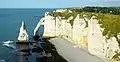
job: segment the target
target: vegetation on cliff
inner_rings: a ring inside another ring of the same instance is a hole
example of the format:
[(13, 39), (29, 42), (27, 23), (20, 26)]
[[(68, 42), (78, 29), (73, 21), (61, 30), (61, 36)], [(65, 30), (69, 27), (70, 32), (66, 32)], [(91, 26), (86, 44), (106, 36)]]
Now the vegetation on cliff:
[[(87, 6), (89, 7), (77, 8), (72, 8), (73, 9), (78, 12), (89, 12), (102, 13), (108, 13), (116, 15), (120, 15), (120, 7), (91, 7)], [(68, 9), (72, 9), (70, 8), (68, 8)]]
[[(73, 16), (73, 18), (74, 19), (70, 20), (71, 27), (73, 24), (74, 20), (78, 13), (79, 15), (80, 13), (80, 18), (83, 18), (83, 15), (87, 15), (88, 20), (89, 19), (93, 16), (97, 16), (98, 21), (99, 19), (99, 24), (101, 24), (101, 28), (104, 28), (104, 30), (102, 34), (104, 35), (102, 36), (106, 36), (107, 40), (108, 39), (112, 37), (115, 37), (117, 40), (120, 48), (120, 40), (117, 35), (120, 33), (120, 14), (119, 16), (120, 12), (120, 7), (86, 7), (82, 8), (67, 8), (63, 10), (67, 10), (63, 12), (50, 12), (49, 15), (56, 17), (61, 16), (59, 17), (63, 17), (63, 19), (67, 19), (71, 16)], [(70, 12), (69, 11), (69, 10), (73, 12), (72, 13)]]
[[(63, 12), (54, 12), (56, 11), (52, 12), (49, 12), (49, 15), (56, 17), (61, 16), (59, 17), (64, 17), (62, 18), (67, 20), (69, 17), (73, 16), (73, 19), (69, 21), (72, 27), (73, 25), (75, 17), (76, 19), (77, 14), (81, 15), (80, 16), (80, 18), (84, 18), (83, 14), (84, 15), (86, 15), (86, 17), (88, 20), (91, 19), (92, 16), (96, 16), (98, 21), (98, 23), (99, 23), (101, 28), (105, 28), (104, 29), (102, 33), (102, 35), (106, 37), (106, 39), (110, 39), (111, 37), (115, 37), (117, 42), (118, 42), (118, 45), (120, 49), (120, 7), (86, 7), (82, 8), (67, 8), (63, 10), (67, 10)], [(114, 59), (119, 60), (120, 60), (119, 55), (120, 57), (120, 52), (116, 51), (116, 53), (113, 57)], [(89, 22), (85, 21), (86, 23), (86, 27), (88, 27), (88, 23)], [(69, 11), (69, 10), (73, 12), (72, 13), (70, 12)]]
[(49, 15), (56, 17), (62, 17), (62, 19), (66, 19), (66, 20), (71, 16), (73, 16), (73, 18), (74, 19), (70, 20), (70, 24), (73, 25), (73, 22), (78, 13), (76, 11), (72, 11), (72, 13), (69, 12), (69, 9), (65, 10), (67, 11), (61, 12), (49, 12)]
[[(77, 14), (80, 14), (82, 18), (82, 15), (87, 15), (88, 18), (91, 18), (94, 15), (98, 17), (98, 19), (101, 19), (102, 18), (103, 19), (102, 17), (103, 17), (103, 15), (106, 15), (106, 16), (110, 14), (113, 14), (113, 17), (114, 15), (120, 15), (120, 7), (84, 7), (84, 8), (65, 8), (64, 10), (67, 10), (63, 12), (56, 12), (54, 11), (54, 12), (49, 12), (49, 15), (56, 17), (60, 16), (60, 17), (63, 17), (63, 19), (68, 19), (70, 16), (73, 16), (73, 19), (72, 20), (70, 20), (71, 27), (73, 25), (74, 20), (77, 15)], [(72, 13), (71, 12), (69, 12), (69, 10), (72, 11)], [(112, 21), (112, 18), (111, 18)], [(108, 17), (109, 17), (109, 16)], [(106, 19), (106, 18), (105, 18)]]

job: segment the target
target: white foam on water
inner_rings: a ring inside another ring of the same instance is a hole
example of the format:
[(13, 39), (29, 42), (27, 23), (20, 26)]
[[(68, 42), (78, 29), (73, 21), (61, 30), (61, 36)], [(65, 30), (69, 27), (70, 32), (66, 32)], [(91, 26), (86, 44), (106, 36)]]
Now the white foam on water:
[(10, 44), (14, 42), (15, 41), (7, 40), (9, 41), (5, 41), (2, 43), (6, 44)]
[(13, 44), (14, 41), (9, 40), (7, 41), (3, 41), (2, 44), (4, 46), (12, 49), (16, 49), (16, 48)]
[(5, 60), (0, 60), (0, 62), (5, 62)]

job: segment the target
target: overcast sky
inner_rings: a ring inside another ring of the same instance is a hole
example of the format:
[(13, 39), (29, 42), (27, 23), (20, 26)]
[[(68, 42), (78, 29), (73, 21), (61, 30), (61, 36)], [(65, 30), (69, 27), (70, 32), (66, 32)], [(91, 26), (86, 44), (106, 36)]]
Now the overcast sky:
[(72, 7), (76, 7), (91, 6), (120, 6), (120, 0), (0, 0), (0, 8), (61, 8)]

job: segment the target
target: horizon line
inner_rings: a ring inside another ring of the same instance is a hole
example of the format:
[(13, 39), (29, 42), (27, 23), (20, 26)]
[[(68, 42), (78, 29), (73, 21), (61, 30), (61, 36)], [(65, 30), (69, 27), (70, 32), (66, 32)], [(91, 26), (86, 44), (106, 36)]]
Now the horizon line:
[(89, 5), (91, 6), (87, 5), (86, 6), (82, 6), (74, 7), (60, 7), (62, 8), (58, 7), (59, 8), (55, 7), (1, 7), (0, 9), (47, 9), (45, 8), (50, 9), (56, 9), (69, 8), (77, 8), (90, 7), (120, 7), (120, 6), (95, 6)]

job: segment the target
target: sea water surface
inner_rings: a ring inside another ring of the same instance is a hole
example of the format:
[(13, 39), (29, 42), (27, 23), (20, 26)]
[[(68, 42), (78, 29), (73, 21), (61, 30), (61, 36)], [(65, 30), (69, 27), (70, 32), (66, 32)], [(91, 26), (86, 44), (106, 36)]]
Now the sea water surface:
[[(19, 33), (19, 31), (22, 21), (24, 21), (26, 25), (27, 31), (29, 35), (29, 37), (30, 39), (33, 34), (33, 31), (36, 25), (39, 21), (41, 17), (43, 17), (45, 12), (47, 12), (55, 10), (56, 9), (17, 9), (13, 8), (15, 9), (0, 9), (0, 60), (1, 62), (5, 60), (10, 60), (7, 62), (14, 62), (16, 59), (17, 58), (15, 53), (17, 53), (12, 49), (8, 48), (4, 46), (3, 46), (2, 42), (5, 42), (9, 40), (16, 42), (17, 41), (17, 37)], [(43, 30), (42, 27), (39, 31), (40, 32), (44, 31)], [(32, 59), (31, 60), (32, 62)]]

